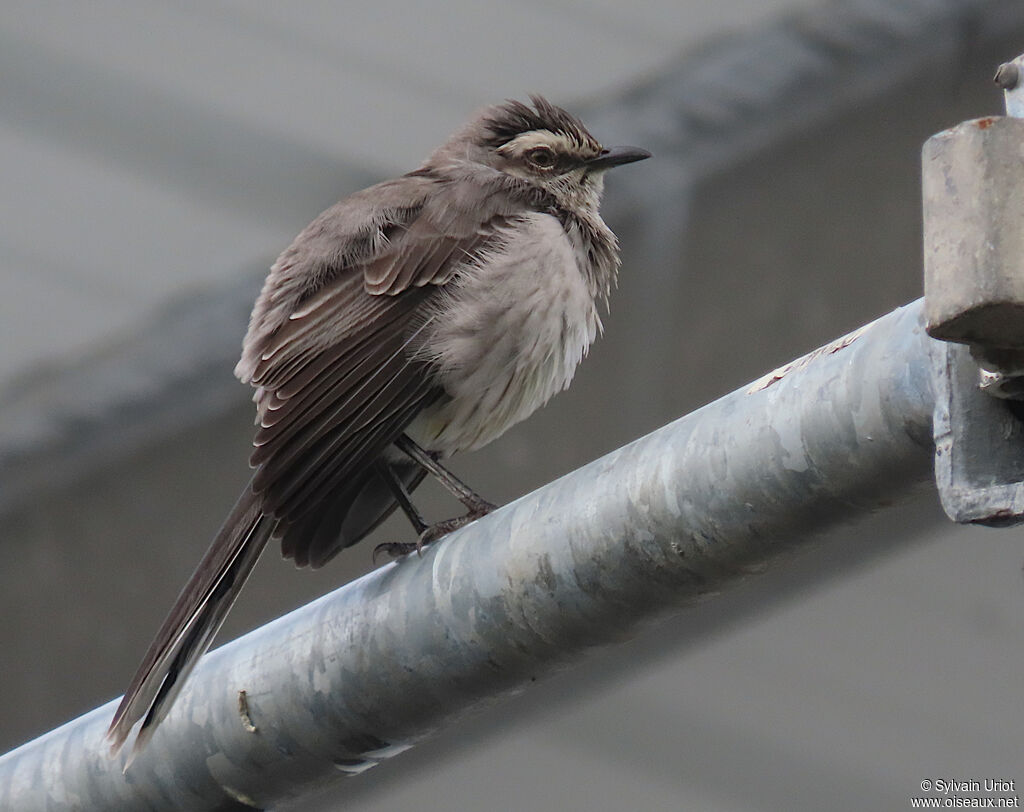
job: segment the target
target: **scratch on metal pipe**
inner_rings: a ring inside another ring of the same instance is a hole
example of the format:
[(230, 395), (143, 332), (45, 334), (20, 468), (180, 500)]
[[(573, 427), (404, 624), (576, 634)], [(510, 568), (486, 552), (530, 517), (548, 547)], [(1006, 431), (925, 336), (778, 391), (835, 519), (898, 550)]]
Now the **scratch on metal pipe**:
[(816, 359), (823, 356), (833, 354), (849, 346), (867, 331), (871, 329), (875, 322), (870, 322), (838, 339), (776, 369), (753, 382), (745, 392), (749, 395), (764, 390), (785, 377), (787, 375), (805, 368)]

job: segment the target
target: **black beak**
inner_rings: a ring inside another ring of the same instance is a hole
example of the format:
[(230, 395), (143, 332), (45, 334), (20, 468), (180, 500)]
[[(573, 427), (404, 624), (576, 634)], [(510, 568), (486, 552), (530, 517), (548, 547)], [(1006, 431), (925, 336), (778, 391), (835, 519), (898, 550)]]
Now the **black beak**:
[(651, 157), (651, 153), (644, 149), (626, 146), (621, 146), (603, 150), (601, 154), (586, 161), (587, 171), (603, 171), (619, 165), (640, 161)]

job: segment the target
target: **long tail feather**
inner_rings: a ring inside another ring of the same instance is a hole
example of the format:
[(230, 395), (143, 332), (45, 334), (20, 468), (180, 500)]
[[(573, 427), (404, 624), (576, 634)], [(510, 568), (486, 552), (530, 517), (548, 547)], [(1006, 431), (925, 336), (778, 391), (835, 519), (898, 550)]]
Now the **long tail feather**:
[(123, 746), (136, 722), (144, 718), (127, 764), (140, 752), (170, 708), (192, 669), (209, 646), (257, 561), (274, 528), (274, 520), (263, 515), (258, 497), (247, 487), (179, 596), (142, 661), (116, 711), (107, 733), (114, 754)]

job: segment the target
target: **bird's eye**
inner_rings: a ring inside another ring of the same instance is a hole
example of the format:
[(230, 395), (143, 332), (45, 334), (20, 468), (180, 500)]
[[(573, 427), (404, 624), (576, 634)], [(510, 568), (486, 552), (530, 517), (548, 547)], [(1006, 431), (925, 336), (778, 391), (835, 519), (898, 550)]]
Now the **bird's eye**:
[(548, 147), (544, 146), (539, 146), (529, 150), (526, 154), (527, 160), (536, 167), (543, 169), (547, 169), (553, 167), (556, 161), (556, 157), (554, 151)]

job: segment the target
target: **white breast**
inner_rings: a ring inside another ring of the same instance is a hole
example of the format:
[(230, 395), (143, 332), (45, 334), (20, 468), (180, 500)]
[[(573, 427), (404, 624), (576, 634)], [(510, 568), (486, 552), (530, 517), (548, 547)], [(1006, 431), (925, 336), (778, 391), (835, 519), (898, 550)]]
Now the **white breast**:
[(500, 245), (460, 275), (442, 301), (428, 328), (430, 336), (423, 351), (437, 364), (447, 397), (423, 413), (409, 428), (410, 435), (428, 449), (447, 455), (484, 446), (548, 401), (550, 397), (568, 386), (578, 364), (601, 329), (595, 299), (577, 265), (587, 254), (573, 245), (555, 216), (533, 212), (507, 228)]

